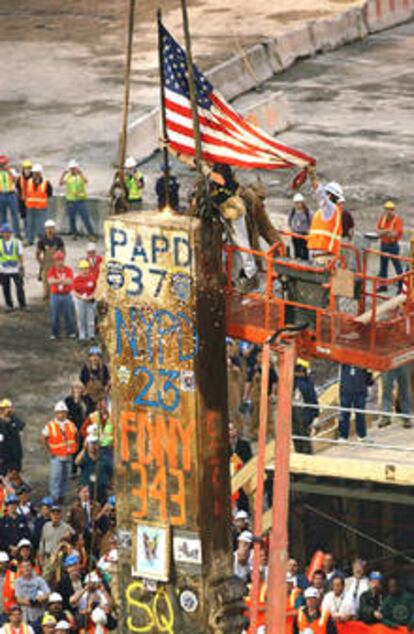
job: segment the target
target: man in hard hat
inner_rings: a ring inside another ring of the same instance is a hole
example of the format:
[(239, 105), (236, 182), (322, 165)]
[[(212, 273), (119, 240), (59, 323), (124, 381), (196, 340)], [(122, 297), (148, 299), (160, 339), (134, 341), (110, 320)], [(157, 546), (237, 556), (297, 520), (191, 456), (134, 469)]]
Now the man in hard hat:
[(21, 166), (21, 173), (17, 179), (16, 186), (20, 216), (24, 223), (25, 231), (27, 230), (27, 213), (26, 208), (27, 188), (29, 180), (32, 176), (32, 162), (27, 159), (22, 161)]
[(97, 253), (97, 243), (92, 241), (87, 244), (86, 253), (86, 260), (89, 262), (91, 275), (92, 274), (97, 282), (98, 279), (101, 265), (102, 265), (103, 257)]
[(71, 268), (65, 265), (65, 254), (61, 251), (56, 251), (53, 257), (54, 264), (50, 269), (47, 277), (50, 288), (50, 305), (52, 333), (50, 339), (57, 339), (60, 335), (60, 324), (61, 320), (65, 320), (65, 325), (66, 335), (70, 338), (76, 338), (76, 329), (74, 317), (73, 301), (71, 293), (73, 284), (73, 272)]
[(129, 210), (140, 210), (142, 206), (143, 193), (145, 185), (143, 174), (138, 170), (136, 160), (132, 157), (128, 157), (125, 162), (125, 168), (124, 179), (128, 194), (128, 206)]
[(307, 245), (312, 258), (322, 264), (327, 263), (340, 255), (342, 230), (342, 211), (345, 200), (342, 188), (337, 182), (331, 182), (326, 185), (320, 184), (317, 178), (315, 166), (312, 165), (307, 168), (311, 184), (319, 204), (319, 208), (313, 216)]
[(293, 630), (293, 634), (337, 634), (337, 629), (335, 624), (328, 613), (323, 614), (320, 608), (320, 596), (318, 590), (313, 587), (309, 587), (304, 591), (305, 606), (299, 609), (294, 621)]
[(69, 227), (70, 233), (75, 240), (78, 236), (77, 223), (77, 217), (79, 216), (89, 237), (93, 237), (95, 233), (90, 217), (90, 213), (86, 201), (88, 197), (86, 187), (88, 181), (76, 160), (73, 159), (69, 161), (66, 169), (62, 173), (59, 183), (60, 186), (65, 186), (65, 194), (66, 208), (69, 220)]
[(44, 229), (44, 235), (38, 239), (36, 250), (36, 258), (39, 264), (39, 278), (42, 282), (43, 286), (43, 299), (48, 299), (50, 294), (50, 290), (47, 277), (50, 269), (53, 265), (53, 260), (54, 254), (58, 251), (65, 252), (65, 247), (63, 239), (56, 233), (56, 224), (54, 220), (49, 219), (45, 222)]
[(24, 270), (23, 249), (21, 241), (15, 236), (13, 236), (9, 223), (4, 223), (0, 228), (0, 282), (2, 286), (4, 298), (6, 306), (6, 312), (12, 312), (14, 308), (11, 292), (11, 281), (15, 286), (18, 303), (21, 310), (26, 309), (26, 300), (24, 288)]
[(34, 164), (32, 168), (32, 175), (27, 184), (26, 196), (27, 226), (26, 237), (29, 245), (33, 245), (36, 238), (40, 238), (43, 233), (45, 223), (47, 219), (48, 211), (48, 201), (53, 193), (52, 184), (44, 177), (43, 168), (40, 164)]
[(308, 260), (309, 256), (307, 242), (307, 237), (310, 230), (312, 219), (312, 214), (306, 203), (304, 196), (300, 193), (296, 193), (293, 198), (293, 206), (289, 215), (288, 222), (290, 231), (293, 233), (298, 235), (292, 238), (294, 253), (294, 257), (299, 259)]
[(67, 484), (70, 472), (72, 456), (77, 451), (77, 432), (76, 427), (73, 422), (69, 420), (67, 416), (68, 412), (67, 407), (64, 401), (59, 401), (54, 407), (55, 417), (42, 429), (41, 443), (50, 457), (50, 473), (49, 490), (50, 494), (54, 499), (62, 503), (66, 492)]
[[(388, 268), (389, 260), (391, 259), (396, 275), (401, 275), (403, 272), (400, 260), (388, 256), (398, 256), (400, 252), (400, 247), (399, 243), (403, 235), (403, 220), (396, 212), (396, 207), (393, 201), (389, 200), (384, 203), (384, 212), (379, 219), (377, 225), (377, 233), (380, 239), (380, 251), (385, 255), (381, 255), (379, 277), (386, 280), (388, 276)], [(385, 292), (390, 286), (382, 285), (376, 289), (380, 292)], [(402, 287), (401, 279), (397, 284), (400, 291)]]
[(7, 210), (9, 210), (11, 215), (11, 223), (16, 236), (20, 235), (18, 206), (15, 187), (16, 176), (9, 163), (8, 157), (0, 154), (0, 225), (7, 222)]
[(96, 285), (96, 280), (94, 276), (89, 263), (87, 259), (81, 259), (78, 264), (79, 274), (74, 278), (72, 292), (75, 308), (78, 329), (79, 341), (91, 340), (95, 338), (95, 326), (96, 304), (94, 296)]

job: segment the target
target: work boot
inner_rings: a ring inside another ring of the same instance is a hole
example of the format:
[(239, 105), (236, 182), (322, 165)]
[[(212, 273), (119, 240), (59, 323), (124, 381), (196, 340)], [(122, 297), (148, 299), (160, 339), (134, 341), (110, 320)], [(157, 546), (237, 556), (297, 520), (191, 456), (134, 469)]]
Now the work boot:
[(392, 424), (391, 417), (381, 417), (379, 420), (378, 424), (378, 428), (383, 428), (391, 425)]
[(239, 279), (236, 284), (236, 288), (240, 293), (245, 294), (253, 291), (259, 288), (260, 283), (258, 274), (256, 274), (250, 278), (244, 277)]

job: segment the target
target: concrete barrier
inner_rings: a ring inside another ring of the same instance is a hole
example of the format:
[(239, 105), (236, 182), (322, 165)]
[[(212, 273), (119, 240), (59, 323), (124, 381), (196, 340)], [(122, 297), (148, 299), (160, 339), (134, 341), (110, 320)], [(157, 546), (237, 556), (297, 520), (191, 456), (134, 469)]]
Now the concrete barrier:
[(376, 32), (404, 22), (413, 17), (414, 13), (414, 0), (367, 0), (364, 10), (364, 14), (369, 32)]
[[(105, 220), (109, 214), (110, 203), (109, 198), (90, 197), (87, 202), (92, 222), (98, 236), (103, 236), (103, 225)], [(58, 232), (64, 235), (69, 233), (69, 221), (66, 213), (64, 196), (53, 196), (49, 202), (49, 217), (54, 219), (57, 225)], [(79, 218), (77, 219), (77, 228), (81, 234), (85, 234), (85, 230)]]
[(311, 56), (315, 54), (315, 47), (313, 41), (309, 22), (300, 27), (286, 32), (279, 35), (268, 44), (270, 52), (270, 56), (276, 73), (288, 68), (294, 64), (297, 60)]
[(334, 17), (313, 22), (310, 27), (312, 39), (316, 52), (320, 52), (331, 51), (347, 43), (355, 41), (366, 36), (368, 31), (362, 13), (361, 9), (356, 7), (346, 11), (339, 15)]

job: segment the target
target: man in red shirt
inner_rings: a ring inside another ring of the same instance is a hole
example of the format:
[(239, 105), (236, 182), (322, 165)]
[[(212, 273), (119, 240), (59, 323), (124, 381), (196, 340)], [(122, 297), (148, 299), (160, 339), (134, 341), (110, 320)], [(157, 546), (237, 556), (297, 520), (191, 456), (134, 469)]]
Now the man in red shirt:
[[(381, 244), (380, 249), (383, 254), (399, 255), (400, 251), (399, 242), (403, 235), (403, 220), (395, 213), (395, 203), (392, 201), (387, 201), (384, 206), (384, 212), (379, 219), (377, 225), (377, 233), (380, 239)], [(379, 277), (385, 279), (388, 277), (388, 265), (390, 258), (392, 262), (397, 275), (401, 275), (403, 271), (400, 260), (383, 255), (381, 256)], [(377, 290), (381, 292), (386, 290), (390, 287), (382, 284)], [(399, 292), (403, 286), (401, 279), (398, 283)]]
[(87, 259), (82, 259), (79, 263), (79, 274), (74, 278), (72, 295), (73, 293), (79, 336), (79, 340), (84, 341), (88, 339), (94, 339), (95, 335), (95, 321), (96, 303), (94, 298), (94, 294), (96, 286), (96, 279), (94, 274)]
[(60, 334), (60, 321), (64, 319), (66, 335), (71, 338), (76, 338), (76, 327), (74, 317), (73, 302), (71, 293), (73, 284), (73, 272), (71, 268), (65, 265), (65, 254), (61, 251), (57, 251), (54, 255), (54, 264), (48, 273), (47, 277), (50, 288), (50, 306), (52, 333), (50, 339), (57, 339)]
[(96, 249), (96, 242), (89, 242), (87, 245), (86, 254), (86, 258), (89, 263), (90, 267), (90, 274), (91, 272), (97, 281), (99, 275), (101, 264), (103, 259), (101, 255), (97, 254)]

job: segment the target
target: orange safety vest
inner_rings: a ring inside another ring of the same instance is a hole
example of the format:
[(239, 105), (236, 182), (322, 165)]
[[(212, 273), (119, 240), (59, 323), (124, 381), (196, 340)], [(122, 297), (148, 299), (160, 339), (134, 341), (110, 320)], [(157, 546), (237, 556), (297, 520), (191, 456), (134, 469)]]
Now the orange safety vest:
[(48, 199), (47, 190), (48, 182), (45, 178), (39, 183), (35, 186), (33, 178), (30, 178), (27, 183), (26, 198), (26, 207), (33, 209), (46, 209), (48, 205)]
[(3, 626), (3, 630), (5, 634), (16, 634), (17, 631), (18, 633), (19, 634), (28, 634), (29, 632), (29, 627), (26, 623), (22, 623), (19, 628), (11, 627), (13, 626), (9, 623), (8, 623)]
[(299, 632), (303, 632), (304, 630), (309, 629), (315, 634), (326, 634), (326, 627), (329, 617), (329, 612), (322, 614), (319, 618), (312, 622), (310, 622), (305, 612), (305, 608), (301, 608), (298, 613), (297, 620)]
[(75, 425), (67, 419), (64, 424), (64, 431), (62, 431), (61, 425), (56, 421), (52, 421), (48, 423), (48, 432), (49, 430), (48, 440), (50, 451), (53, 456), (66, 457), (75, 453), (77, 448), (77, 431)]
[(3, 586), (3, 606), (5, 611), (8, 612), (10, 608), (15, 602), (15, 584), (18, 574), (10, 569), (9, 568), (6, 572), (4, 581)]
[(340, 252), (342, 231), (342, 213), (340, 207), (336, 205), (332, 217), (326, 221), (323, 218), (321, 210), (318, 210), (313, 216), (309, 235), (307, 243), (308, 249), (330, 253), (338, 256)]
[(25, 202), (27, 198), (28, 183), (30, 179), (31, 178), (27, 178), (22, 175), (20, 175), (18, 181), (18, 182), (20, 186), (20, 193), (21, 199)]

